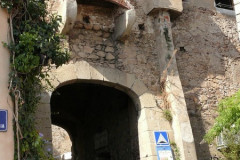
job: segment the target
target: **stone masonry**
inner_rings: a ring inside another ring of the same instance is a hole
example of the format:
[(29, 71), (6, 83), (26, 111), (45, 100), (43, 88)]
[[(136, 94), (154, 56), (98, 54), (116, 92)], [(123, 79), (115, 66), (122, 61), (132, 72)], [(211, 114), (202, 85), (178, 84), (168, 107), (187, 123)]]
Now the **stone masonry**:
[(223, 98), (231, 95), (239, 89), (239, 53), (240, 45), (236, 25), (235, 17), (221, 14), (211, 9), (202, 7), (198, 5), (192, 6), (190, 2), (186, 2), (184, 5), (184, 10), (181, 16), (173, 22), (173, 38), (175, 46), (179, 50), (177, 54), (177, 63), (186, 100), (188, 110), (194, 135), (196, 148), (199, 160), (204, 160), (214, 156), (221, 158), (221, 154), (217, 151), (215, 142), (212, 144), (208, 145), (203, 141), (203, 137), (209, 128), (212, 126), (217, 115), (217, 103)]
[[(135, 20), (126, 37), (118, 39), (113, 39), (116, 32), (116, 19), (125, 13), (128, 7), (120, 5), (114, 5), (114, 7), (108, 7), (78, 3), (76, 20), (72, 27), (69, 31), (67, 37), (71, 54), (70, 63), (57, 69), (53, 68), (51, 74), (55, 88), (61, 87), (73, 80), (87, 80), (102, 81), (96, 83), (111, 85), (124, 91), (131, 97), (133, 95), (132, 91), (137, 93), (132, 101), (140, 101), (138, 125), (140, 160), (157, 160), (153, 134), (153, 130), (168, 130), (171, 140), (176, 142), (180, 149), (182, 160), (206, 160), (216, 156), (221, 159), (221, 154), (216, 148), (216, 144), (205, 144), (203, 137), (208, 129), (212, 126), (217, 115), (217, 104), (219, 100), (234, 93), (239, 89), (240, 79), (239, 51), (240, 47), (235, 17), (216, 12), (213, 0), (188, 0), (183, 2), (176, 0), (156, 1), (130, 0), (125, 2), (129, 3), (135, 14)], [(169, 107), (173, 115), (172, 124), (163, 118), (163, 111)], [(135, 77), (130, 86), (127, 77), (129, 76)], [(50, 109), (50, 92), (47, 105)], [(176, 56), (173, 50), (177, 49)]]

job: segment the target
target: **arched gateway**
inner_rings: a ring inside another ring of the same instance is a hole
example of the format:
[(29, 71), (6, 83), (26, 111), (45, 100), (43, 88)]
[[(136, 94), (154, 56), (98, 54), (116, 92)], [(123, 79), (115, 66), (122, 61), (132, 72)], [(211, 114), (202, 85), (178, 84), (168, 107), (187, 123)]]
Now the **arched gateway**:
[[(127, 156), (131, 159), (140, 159), (137, 157), (148, 159), (156, 158), (153, 135), (153, 130), (161, 128), (159, 123), (162, 116), (157, 106), (153, 95), (148, 90), (146, 86), (138, 79), (134, 75), (122, 72), (116, 69), (105, 68), (97, 66), (93, 66), (84, 61), (79, 61), (74, 64), (63, 65), (57, 69), (53, 69), (50, 73), (50, 79), (52, 84), (55, 89), (54, 92), (48, 92), (42, 93), (42, 97), (37, 116), (38, 131), (44, 134), (46, 140), (51, 141), (51, 123), (58, 125), (64, 128), (68, 131), (73, 142), (73, 146), (72, 150), (74, 159), (83, 158), (87, 160), (93, 158), (90, 155), (100, 158), (108, 159), (113, 151), (115, 156), (120, 153), (116, 159), (127, 159), (123, 155)], [(51, 143), (46, 147), (51, 148)]]

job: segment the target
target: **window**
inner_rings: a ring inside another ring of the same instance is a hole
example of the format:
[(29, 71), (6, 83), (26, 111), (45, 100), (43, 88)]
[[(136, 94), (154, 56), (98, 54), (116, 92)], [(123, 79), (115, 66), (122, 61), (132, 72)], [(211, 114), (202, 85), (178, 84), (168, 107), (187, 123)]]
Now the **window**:
[(226, 143), (224, 139), (223, 133), (221, 132), (219, 136), (218, 135), (216, 141), (217, 139), (217, 149), (219, 150), (223, 148), (226, 148)]
[(233, 0), (215, 0), (216, 6), (217, 8), (221, 8), (230, 10), (234, 10)]

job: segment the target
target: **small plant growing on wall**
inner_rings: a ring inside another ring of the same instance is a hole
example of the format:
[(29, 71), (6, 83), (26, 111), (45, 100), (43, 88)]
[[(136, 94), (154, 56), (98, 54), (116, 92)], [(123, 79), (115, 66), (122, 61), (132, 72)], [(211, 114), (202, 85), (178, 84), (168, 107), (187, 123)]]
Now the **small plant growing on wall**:
[(163, 113), (164, 118), (170, 122), (172, 122), (172, 114), (170, 110), (169, 109), (165, 109), (164, 108)]
[(164, 30), (164, 34), (167, 45), (168, 49), (170, 49), (172, 45), (171, 42), (172, 41), (170, 37), (169, 36), (169, 32), (167, 27), (165, 27)]
[(181, 158), (179, 157), (181, 157), (179, 148), (175, 142), (171, 142), (170, 144), (174, 154), (175, 160), (181, 160)]
[(45, 0), (0, 0), (0, 7), (7, 9), (10, 16), (9, 21), (11, 39), (11, 43), (5, 43), (5, 45), (9, 50), (11, 54), (11, 71), (9, 81), (9, 86), (10, 94), (14, 103), (15, 124), (14, 128), (15, 132), (15, 159), (20, 160), (46, 160), (53, 159), (43, 150), (44, 142), (37, 131), (34, 124), (35, 124), (34, 115), (40, 99), (39, 94), (41, 90), (45, 89), (42, 85), (42, 81), (44, 80), (49, 84), (47, 71), (50, 69), (53, 63), (56, 67), (60, 66), (68, 61), (69, 57), (68, 51), (62, 47), (61, 42), (62, 36), (58, 33), (58, 29), (61, 22), (61, 17), (49, 14), (47, 10), (47, 6)]

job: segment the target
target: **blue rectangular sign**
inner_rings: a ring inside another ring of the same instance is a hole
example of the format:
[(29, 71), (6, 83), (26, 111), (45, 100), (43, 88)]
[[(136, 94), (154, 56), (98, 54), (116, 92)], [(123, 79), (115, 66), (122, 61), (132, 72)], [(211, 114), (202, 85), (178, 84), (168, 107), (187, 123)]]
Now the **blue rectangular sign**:
[(172, 151), (170, 146), (156, 146), (156, 148), (158, 160), (173, 160), (173, 156)]
[(1, 110), (0, 108), (0, 132), (2, 132), (7, 131), (7, 127), (8, 115), (8, 111), (6, 110)]

